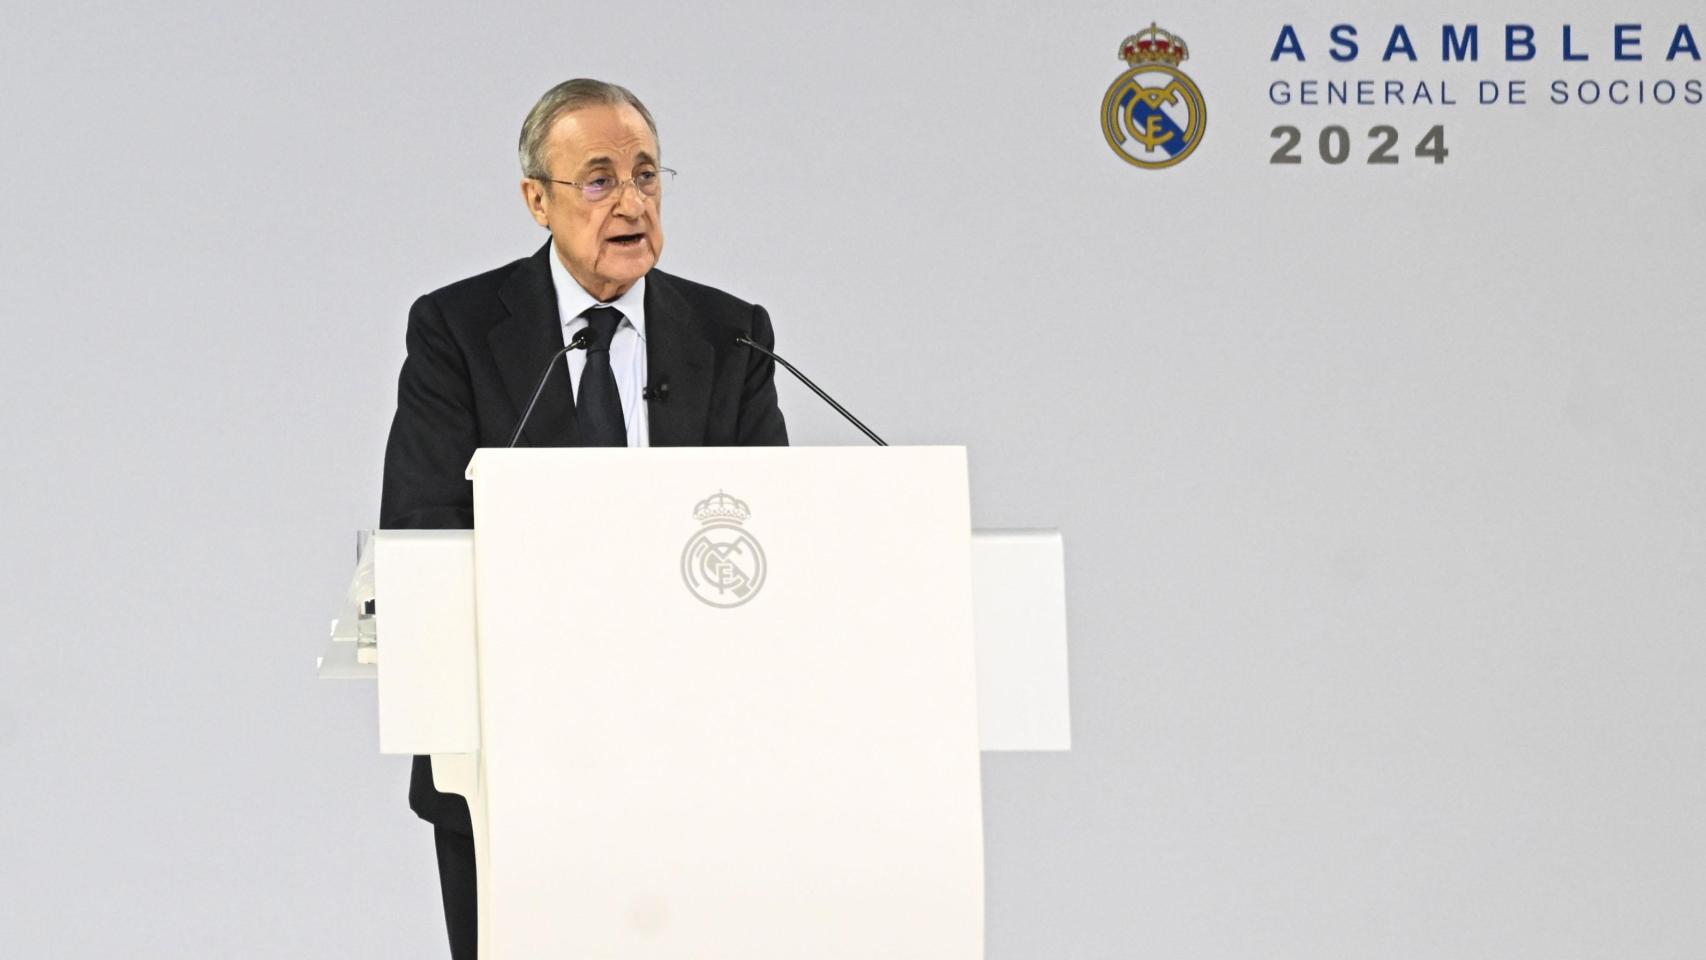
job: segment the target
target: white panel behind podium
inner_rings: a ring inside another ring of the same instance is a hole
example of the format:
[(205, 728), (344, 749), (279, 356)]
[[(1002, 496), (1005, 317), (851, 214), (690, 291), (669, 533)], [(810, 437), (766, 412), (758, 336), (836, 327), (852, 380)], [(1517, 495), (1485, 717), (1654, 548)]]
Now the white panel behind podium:
[(374, 541), (374, 596), (384, 598), (384, 631), (395, 640), (383, 649), (385, 669), (378, 671), (379, 732), (381, 753), (421, 754), (474, 752), (479, 746), (477, 671), (474, 642), (475, 602), (472, 538), (469, 531), (399, 531), (379, 534)]
[(1063, 544), (1058, 531), (1003, 530), (974, 533), (972, 555), (981, 748), (986, 751), (1069, 750), (1071, 745)]
[[(477, 750), (478, 720), (474, 699), (473, 531), (380, 530), (373, 538), (389, 558), (377, 606), (396, 615), (382, 615), (386, 672), (355, 663), (355, 643), (332, 641), (320, 663), (320, 676), (331, 679), (413, 676), (413, 684), (393, 682), (382, 695), (380, 717), (381, 753), (444, 754)], [(1052, 530), (973, 531), (971, 551), (981, 748), (985, 751), (1065, 751), (1071, 741), (1062, 535)], [(441, 657), (433, 651), (456, 650)]]

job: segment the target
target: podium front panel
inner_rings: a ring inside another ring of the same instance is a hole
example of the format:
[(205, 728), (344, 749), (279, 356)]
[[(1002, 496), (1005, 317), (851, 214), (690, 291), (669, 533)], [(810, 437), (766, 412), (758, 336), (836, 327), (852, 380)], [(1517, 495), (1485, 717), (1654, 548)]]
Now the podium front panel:
[(966, 468), (963, 448), (484, 450), (473, 461), (482, 766), (488, 832), (481, 923), (482, 955), (665, 958), (971, 960), (982, 956), (982, 841)]

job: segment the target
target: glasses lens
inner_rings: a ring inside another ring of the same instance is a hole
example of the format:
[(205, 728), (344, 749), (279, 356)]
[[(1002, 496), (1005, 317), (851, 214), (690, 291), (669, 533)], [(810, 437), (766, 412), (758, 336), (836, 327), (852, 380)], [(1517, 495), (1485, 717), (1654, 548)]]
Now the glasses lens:
[(612, 192), (615, 182), (612, 178), (595, 178), (582, 185), (581, 189), (584, 197), (587, 201), (596, 202), (608, 197)]

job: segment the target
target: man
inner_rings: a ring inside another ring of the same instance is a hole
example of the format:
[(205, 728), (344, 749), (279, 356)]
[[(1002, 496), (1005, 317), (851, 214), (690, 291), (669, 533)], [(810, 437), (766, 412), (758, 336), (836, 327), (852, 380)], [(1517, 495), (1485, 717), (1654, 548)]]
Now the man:
[[(768, 347), (774, 338), (765, 309), (654, 269), (664, 245), (660, 214), (662, 196), (672, 172), (661, 166), (656, 127), (649, 112), (629, 90), (601, 81), (577, 78), (555, 86), (534, 105), (521, 130), (522, 196), (535, 221), (550, 231), (550, 240), (532, 256), (426, 294), (411, 309), (395, 414), (386, 451), (380, 526), (390, 529), (465, 529), (473, 527), (472, 488), (463, 471), (478, 446), (507, 446), (550, 357), (585, 332), (585, 347), (554, 363), (518, 443), (531, 446), (648, 446), (785, 445), (788, 439), (773, 384), (774, 362), (735, 341), (742, 335)], [(434, 789), (428, 757), (416, 757), (410, 787), (410, 807), (434, 825), (442, 892), (453, 958), (473, 958), (476, 946), (474, 853), (468, 809), (462, 797)], [(597, 491), (564, 491), (582, 503)]]

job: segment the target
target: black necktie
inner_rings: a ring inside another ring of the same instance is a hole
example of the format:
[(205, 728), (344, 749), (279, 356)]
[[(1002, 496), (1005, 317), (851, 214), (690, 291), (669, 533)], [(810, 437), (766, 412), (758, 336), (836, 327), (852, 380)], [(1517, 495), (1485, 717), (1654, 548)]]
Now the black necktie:
[(586, 348), (586, 362), (581, 375), (576, 403), (576, 415), (582, 446), (624, 447), (628, 444), (620, 395), (610, 362), (610, 347), (614, 333), (623, 316), (618, 310), (608, 307), (595, 307), (582, 314), (588, 321), (589, 335)]

